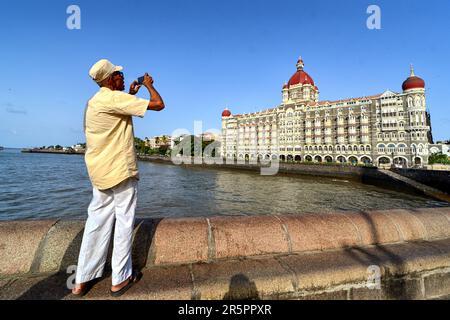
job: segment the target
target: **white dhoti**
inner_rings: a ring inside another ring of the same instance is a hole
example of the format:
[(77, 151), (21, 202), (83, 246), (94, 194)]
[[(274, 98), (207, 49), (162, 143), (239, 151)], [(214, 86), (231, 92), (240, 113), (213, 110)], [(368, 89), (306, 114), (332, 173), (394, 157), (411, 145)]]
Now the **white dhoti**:
[(137, 179), (133, 178), (129, 178), (113, 188), (101, 191), (93, 187), (93, 198), (88, 209), (88, 218), (86, 222), (82, 243), (79, 256), (76, 277), (76, 283), (83, 283), (102, 276), (106, 260), (113, 227), (115, 222), (113, 249), (112, 258), (112, 285), (117, 285), (129, 278), (132, 273), (132, 261), (131, 256), (132, 242), (132, 238), (135, 216), (135, 211), (137, 199)]

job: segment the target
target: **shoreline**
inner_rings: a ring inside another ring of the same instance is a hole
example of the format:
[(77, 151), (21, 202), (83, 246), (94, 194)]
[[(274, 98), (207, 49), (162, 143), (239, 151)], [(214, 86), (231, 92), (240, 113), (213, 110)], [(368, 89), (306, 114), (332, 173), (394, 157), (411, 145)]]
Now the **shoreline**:
[(73, 154), (79, 155), (83, 155), (86, 153), (83, 151), (73, 151), (55, 150), (49, 150), (37, 149), (33, 149), (23, 148), (25, 149), (21, 149), (21, 153), (37, 153), (56, 154), (68, 154), (72, 155)]

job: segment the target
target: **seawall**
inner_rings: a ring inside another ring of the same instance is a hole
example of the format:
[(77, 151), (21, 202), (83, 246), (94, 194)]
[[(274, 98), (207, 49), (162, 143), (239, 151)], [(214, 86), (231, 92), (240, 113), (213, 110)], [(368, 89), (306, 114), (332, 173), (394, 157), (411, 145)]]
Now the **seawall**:
[[(195, 299), (252, 298), (273, 299), (296, 299), (313, 298), (336, 299), (416, 299), (435, 298), (450, 295), (450, 207), (427, 209), (321, 213), (294, 215), (282, 215), (165, 219), (137, 219), (134, 232), (133, 253), (134, 265), (144, 271), (144, 281), (126, 299)], [(51, 289), (59, 280), (64, 286), (68, 268), (76, 264), (85, 221), (45, 220), (0, 222), (0, 285), (3, 289), (0, 298), (13, 299), (23, 298), (38, 299), (70, 298), (67, 288)], [(367, 279), (374, 268), (380, 273), (380, 287), (376, 290), (367, 287)], [(108, 297), (100, 288), (91, 295), (92, 300)]]
[(429, 186), (431, 186), (444, 192), (450, 195), (450, 171), (438, 170), (411, 169), (402, 169), (396, 168), (391, 170), (401, 175), (409, 178)]

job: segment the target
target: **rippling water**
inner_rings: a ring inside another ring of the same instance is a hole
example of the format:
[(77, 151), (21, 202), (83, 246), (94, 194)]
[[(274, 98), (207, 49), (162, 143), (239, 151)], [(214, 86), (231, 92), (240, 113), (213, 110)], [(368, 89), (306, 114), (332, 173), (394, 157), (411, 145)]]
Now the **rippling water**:
[[(447, 206), (448, 204), (419, 196), (388, 190), (374, 186), (340, 179), (299, 176), (262, 176), (255, 172), (246, 172), (195, 168), (191, 169), (168, 165), (145, 162), (139, 162), (140, 176), (137, 215), (149, 217), (173, 217), (229, 215), (295, 214), (303, 212), (327, 212), (335, 210), (410, 208), (437, 206)], [(92, 189), (82, 155), (35, 154), (23, 153), (16, 149), (6, 149), (0, 152), (0, 220), (57, 218), (86, 218), (86, 210), (91, 199)]]

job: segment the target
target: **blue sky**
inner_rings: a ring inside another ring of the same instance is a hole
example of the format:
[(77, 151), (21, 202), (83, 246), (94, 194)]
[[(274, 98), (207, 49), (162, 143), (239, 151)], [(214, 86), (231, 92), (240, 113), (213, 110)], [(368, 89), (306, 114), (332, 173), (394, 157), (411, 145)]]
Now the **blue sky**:
[[(149, 72), (155, 79), (155, 86), (165, 100), (166, 108), (162, 113), (148, 112), (144, 119), (135, 119), (135, 135), (141, 137), (171, 133), (178, 128), (186, 128), (192, 132), (194, 121), (203, 121), (203, 129), (220, 128), (220, 115), (225, 106), (235, 113), (251, 112), (274, 107), (281, 102), (281, 89), (295, 71), (295, 65), (299, 54), (304, 58), (306, 71), (312, 76), (319, 88), (321, 101), (377, 94), (389, 89), (400, 93), (402, 83), (409, 74), (409, 64), (414, 63), (416, 73), (426, 81), (428, 106), (431, 111), (434, 140), (450, 139), (448, 104), (450, 95), (447, 85), (450, 72), (450, 1), (406, 0), (373, 1), (351, 0), (341, 1), (209, 0), (159, 1), (44, 1), (0, 1), (1, 64), (0, 91), (0, 145), (11, 147), (25, 147), (55, 144), (68, 145), (83, 141), (82, 118), (86, 101), (99, 89), (88, 76), (89, 67), (100, 58), (108, 58), (114, 63), (123, 65), (127, 84), (145, 72)], [(370, 30), (366, 28), (367, 7), (372, 4), (380, 5), (382, 14), (382, 30)], [(67, 7), (76, 3), (81, 9), (81, 30), (66, 29)], [(145, 88), (138, 94), (148, 98)]]

